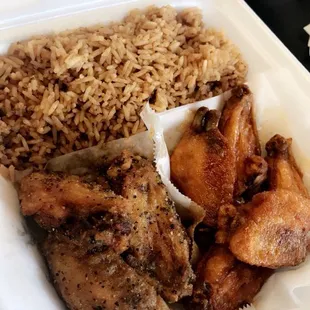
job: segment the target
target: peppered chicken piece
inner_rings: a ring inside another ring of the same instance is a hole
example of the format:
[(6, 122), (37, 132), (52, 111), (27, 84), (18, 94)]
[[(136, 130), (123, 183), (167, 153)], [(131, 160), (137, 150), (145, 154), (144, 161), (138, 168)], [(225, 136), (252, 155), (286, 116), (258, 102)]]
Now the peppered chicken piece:
[[(71, 277), (72, 283), (76, 283), (75, 277), (74, 268), (80, 268), (82, 273), (92, 269), (92, 256), (101, 257), (103, 265), (107, 260), (106, 253), (117, 255), (118, 260), (113, 256), (113, 270), (119, 263), (121, 268), (132, 268), (137, 273), (136, 277), (144, 281), (146, 287), (153, 287), (158, 294), (170, 302), (174, 302), (185, 296), (191, 295), (194, 276), (190, 262), (190, 242), (177, 214), (174, 205), (170, 199), (152, 163), (145, 159), (126, 152), (116, 159), (107, 171), (108, 186), (99, 185), (95, 183), (85, 181), (84, 177), (72, 176), (61, 174), (34, 173), (22, 180), (20, 190), (21, 207), (24, 215), (33, 216), (37, 223), (49, 231), (49, 238), (44, 247), (44, 251), (52, 274), (57, 272), (55, 266), (61, 265), (63, 261), (73, 265)], [(72, 297), (75, 291), (60, 291), (67, 304), (71, 305), (72, 309), (84, 309), (83, 306), (77, 307), (75, 303), (84, 300), (87, 304), (91, 295), (95, 299), (97, 295), (92, 293), (84, 296)], [(69, 251), (64, 255), (54, 255), (50, 247), (57, 246), (64, 248), (75, 249), (70, 256)], [(112, 273), (103, 276), (112, 283), (125, 281), (120, 273)], [(127, 309), (161, 309), (144, 306), (142, 301), (137, 307)], [(122, 288), (113, 286), (117, 295), (127, 293), (116, 291)], [(114, 307), (106, 306), (106, 309), (119, 309)], [(101, 291), (104, 297), (106, 291)], [(80, 277), (77, 271), (76, 276)]]
[(57, 227), (66, 222), (68, 218), (73, 216), (82, 218), (90, 214), (107, 211), (114, 213), (123, 214), (130, 212), (131, 205), (127, 200), (101, 185), (98, 184), (85, 182), (81, 177), (71, 175), (71, 176), (59, 174), (50, 174), (42, 172), (35, 172), (23, 178), (21, 184), (20, 191), (21, 209), (24, 216), (33, 216), (41, 227), (48, 229)]
[(246, 265), (235, 258), (227, 248), (223, 246), (215, 245), (209, 251), (201, 260), (197, 267), (197, 280), (194, 289), (193, 295), (189, 304), (189, 309), (194, 310), (236, 310), (252, 302), (254, 297), (261, 288), (264, 283), (272, 273), (270, 269)]
[(219, 124), (219, 129), (225, 137), (234, 153), (236, 162), (236, 179), (234, 193), (235, 200), (244, 195), (250, 198), (254, 194), (259, 191), (260, 185), (266, 180), (268, 168), (267, 164), (261, 155), (261, 149), (257, 131), (256, 124), (253, 113), (253, 96), (247, 85), (242, 85), (232, 89), (232, 95), (228, 101), (225, 104)]
[(73, 241), (61, 234), (55, 233), (50, 233), (43, 246), (43, 253), (47, 261), (55, 287), (66, 303), (69, 309), (74, 310), (95, 310), (104, 309), (131, 310), (135, 309), (148, 310), (168, 310), (169, 308), (153, 287), (146, 282), (143, 276), (138, 275), (136, 271), (125, 263), (119, 255), (109, 249), (105, 251), (89, 251), (86, 247), (81, 247)]
[(305, 259), (307, 252), (307, 235), (310, 229), (310, 202), (308, 193), (302, 181), (302, 175), (297, 166), (291, 151), (291, 139), (287, 140), (279, 135), (276, 135), (267, 143), (266, 148), (268, 154), (267, 158), (270, 168), (269, 174), (270, 178), (270, 190), (259, 194), (255, 195), (252, 201), (244, 206), (242, 215), (238, 214), (234, 220), (234, 224), (230, 236), (229, 246), (231, 251), (238, 259), (251, 265), (262, 266), (270, 268), (277, 268), (285, 266), (294, 266), (299, 264)]
[(217, 215), (220, 205), (232, 202), (233, 198), (234, 185), (236, 180), (235, 157), (227, 139), (220, 132), (217, 127), (220, 116), (219, 112), (214, 110), (209, 111), (206, 107), (202, 107), (196, 113), (193, 123), (183, 136), (173, 152), (171, 158), (171, 178), (173, 183), (186, 195), (205, 209), (206, 213), (204, 223), (215, 228), (217, 224)]
[(133, 231), (130, 241), (130, 246), (127, 251), (122, 254), (124, 260), (140, 274), (148, 277), (148, 282), (155, 286), (162, 296), (169, 302), (175, 302), (185, 296), (191, 295), (192, 291), (192, 284), (194, 276), (190, 263), (190, 251), (189, 240), (177, 214), (173, 203), (169, 198), (166, 190), (152, 163), (145, 159), (135, 157), (127, 153), (125, 153), (114, 162), (106, 173), (110, 178), (112, 188), (119, 194), (123, 196), (133, 204), (131, 215), (133, 223)]

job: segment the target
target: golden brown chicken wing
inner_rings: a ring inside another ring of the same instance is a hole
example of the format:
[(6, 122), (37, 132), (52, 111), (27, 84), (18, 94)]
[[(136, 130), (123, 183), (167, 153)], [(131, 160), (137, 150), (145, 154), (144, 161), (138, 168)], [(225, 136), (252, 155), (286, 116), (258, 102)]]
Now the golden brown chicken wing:
[(236, 178), (235, 161), (235, 157), (227, 140), (220, 132), (217, 127), (220, 116), (218, 112), (214, 110), (210, 111), (204, 107), (197, 111), (193, 122), (191, 126), (185, 133), (173, 152), (171, 159), (171, 178), (173, 182), (181, 191), (195, 202), (204, 207), (206, 214), (204, 221), (207, 225), (215, 227), (217, 224), (217, 213), (220, 205), (231, 202), (233, 198), (234, 183)]
[(138, 160), (134, 157), (125, 153), (123, 156), (117, 159), (107, 172), (111, 179), (112, 187), (121, 195), (133, 203), (131, 217), (134, 222), (133, 232), (130, 242), (130, 247), (123, 255), (126, 262), (141, 274), (148, 275), (150, 283), (154, 285), (166, 300), (170, 302), (175, 302), (184, 296), (189, 296), (192, 292), (192, 284), (194, 276), (189, 260), (190, 256), (189, 240), (177, 214), (174, 205), (170, 199), (162, 182), (154, 167), (150, 161), (143, 159)]
[(201, 260), (197, 268), (197, 281), (194, 288), (193, 296), (191, 300), (189, 309), (210, 310), (237, 310), (241, 307), (252, 302), (254, 297), (271, 274), (271, 270), (264, 268), (249, 266), (237, 260), (226, 247), (216, 245), (212, 247), (208, 253)]
[(226, 138), (230, 147), (234, 153), (236, 161), (236, 180), (234, 192), (234, 197), (237, 199), (246, 192), (246, 196), (250, 197), (259, 190), (259, 186), (264, 182), (267, 177), (268, 166), (261, 156), (261, 149), (257, 131), (256, 124), (253, 113), (253, 96), (247, 85), (241, 85), (232, 90), (232, 95), (228, 101), (225, 104), (219, 124), (219, 129)]
[(169, 308), (157, 293), (154, 287), (148, 284), (144, 277), (137, 274), (135, 270), (126, 264), (121, 257), (111, 250), (101, 251), (88, 251), (87, 248), (81, 247), (75, 244), (75, 242), (62, 235), (51, 233), (45, 242), (43, 248), (43, 253), (47, 260), (53, 281), (59, 293), (65, 301), (69, 309), (75, 310), (114, 309), (130, 310), (134, 309), (149, 310), (168, 310)]
[(255, 195), (252, 201), (244, 206), (242, 216), (238, 215), (234, 222), (234, 227), (230, 237), (229, 245), (232, 252), (238, 259), (252, 265), (262, 266), (272, 268), (278, 268), (284, 266), (292, 266), (297, 265), (305, 259), (307, 251), (307, 234), (310, 229), (310, 202), (307, 191), (302, 182), (302, 176), (295, 162), (290, 149), (291, 140), (287, 140), (277, 134), (267, 143), (266, 148), (268, 153), (267, 160), (270, 165), (270, 186), (271, 190)]

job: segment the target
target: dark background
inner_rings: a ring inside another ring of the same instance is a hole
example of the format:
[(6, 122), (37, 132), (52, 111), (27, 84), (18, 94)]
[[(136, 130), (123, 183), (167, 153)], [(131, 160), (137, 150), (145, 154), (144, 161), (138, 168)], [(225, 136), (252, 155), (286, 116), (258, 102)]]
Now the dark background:
[(304, 31), (303, 27), (310, 23), (310, 0), (245, 0), (256, 13), (289, 49), (306, 68), (310, 71), (310, 62), (309, 49), (307, 46), (309, 35)]

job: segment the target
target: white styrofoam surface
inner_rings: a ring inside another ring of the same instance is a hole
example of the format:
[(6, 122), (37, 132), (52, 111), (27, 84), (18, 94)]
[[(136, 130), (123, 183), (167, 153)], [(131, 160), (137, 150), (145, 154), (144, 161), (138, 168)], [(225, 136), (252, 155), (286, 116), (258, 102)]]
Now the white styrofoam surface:
[(110, 5), (114, 3), (120, 2), (121, 1), (107, 0), (52, 0), (54, 1), (46, 0), (10, 0), (0, 5), (0, 27), (10, 27), (15, 26), (18, 24), (22, 24), (31, 22), (43, 19), (60, 15), (68, 14), (79, 11), (87, 9), (90, 7), (94, 8), (98, 5)]
[(0, 178), (0, 275), (0, 310), (33, 310), (40, 309), (53, 310), (62, 309), (63, 305), (60, 301), (55, 291), (51, 287), (47, 279), (43, 260), (36, 248), (32, 243), (30, 236), (25, 232), (24, 223), (20, 213), (19, 202), (15, 189), (11, 184), (2, 178)]
[[(266, 102), (257, 108), (259, 117), (264, 120), (265, 131), (268, 135), (276, 131), (293, 136), (295, 143), (295, 152), (308, 180), (310, 180), (310, 146), (308, 142), (310, 131), (310, 75), (306, 70), (260, 20), (255, 15), (242, 0), (99, 0), (95, 1), (71, 0), (67, 1), (29, 0), (12, 0), (0, 6), (0, 54), (5, 52), (11, 42), (28, 38), (33, 35), (54, 32), (72, 28), (106, 22), (122, 18), (128, 10), (139, 7), (144, 7), (151, 4), (162, 5), (170, 4), (177, 7), (201, 6), (207, 25), (223, 29), (226, 33), (240, 48), (250, 67), (249, 79), (253, 81), (261, 77), (268, 82), (262, 85), (274, 94), (268, 97), (272, 104)], [(0, 310), (54, 310), (62, 307), (53, 290), (47, 281), (40, 257), (35, 249), (29, 242), (29, 238), (23, 234), (23, 228), (17, 198), (12, 188), (4, 181), (0, 179), (0, 247), (1, 251), (0, 260)], [(302, 293), (306, 305), (310, 303), (310, 290)], [(261, 138), (267, 139), (267, 134)]]

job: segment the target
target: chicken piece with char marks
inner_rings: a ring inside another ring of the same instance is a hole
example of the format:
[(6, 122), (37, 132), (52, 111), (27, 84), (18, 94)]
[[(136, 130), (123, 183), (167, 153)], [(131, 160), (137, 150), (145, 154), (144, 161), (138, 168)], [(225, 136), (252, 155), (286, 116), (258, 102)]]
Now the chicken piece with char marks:
[(152, 310), (168, 310), (169, 308), (164, 301), (157, 293), (154, 287), (147, 283), (142, 275), (138, 275), (136, 271), (125, 263), (120, 256), (113, 251), (107, 250), (103, 252), (89, 251), (84, 247), (80, 246), (68, 238), (60, 234), (55, 233), (51, 233), (43, 244), (43, 253), (47, 261), (56, 289), (65, 301), (69, 309), (76, 310), (81, 309), (85, 310), (104, 309), (133, 310), (131, 309)]
[[(23, 178), (20, 190), (21, 208), (24, 215), (33, 217), (41, 226), (49, 231), (49, 236), (43, 247), (52, 275), (56, 274), (56, 267), (61, 270), (61, 265), (64, 264), (65, 277), (54, 277), (59, 291), (71, 309), (88, 309), (85, 305), (93, 306), (97, 303), (89, 301), (99, 294), (102, 301), (107, 291), (115, 289), (115, 296), (126, 296), (126, 292), (117, 290), (125, 289), (125, 286), (116, 286), (112, 283), (124, 283), (124, 273), (128, 272), (141, 290), (141, 294), (150, 294), (150, 304), (139, 299), (136, 308), (124, 305), (120, 308), (108, 303), (105, 309), (167, 309), (160, 296), (169, 302), (176, 302), (181, 298), (191, 294), (194, 276), (190, 263), (190, 241), (162, 182), (153, 165), (149, 160), (124, 152), (120, 157), (116, 158), (106, 173), (109, 187), (87, 182), (82, 177), (59, 174), (35, 173)], [(93, 278), (96, 271), (103, 275), (109, 286), (106, 292), (95, 285), (94, 293), (90, 293), (91, 288), (89, 280), (77, 283), (88, 288), (79, 297), (74, 286), (88, 269)], [(109, 274), (100, 269), (100, 263), (93, 265), (94, 260), (103, 263), (112, 264), (112, 271), (119, 265), (122, 271)], [(70, 276), (70, 282), (61, 283), (61, 280)], [(71, 273), (74, 268), (82, 269)], [(58, 248), (62, 249), (60, 254), (56, 252)], [(129, 300), (136, 299), (128, 295)]]
[(98, 184), (86, 182), (79, 177), (72, 175), (68, 176), (60, 174), (50, 174), (42, 172), (34, 172), (21, 181), (20, 196), (22, 213), (26, 216), (33, 216), (40, 226), (47, 229), (55, 228), (66, 222), (66, 220), (72, 216), (82, 218), (95, 213), (107, 211), (112, 213), (123, 214), (130, 212), (131, 206), (129, 202), (122, 197), (116, 194), (110, 189)]
[(287, 140), (279, 135), (275, 135), (266, 145), (267, 154), (267, 160), (270, 168), (269, 172), (270, 190), (255, 195), (252, 201), (245, 205), (242, 210), (243, 212), (234, 219), (234, 224), (231, 231), (229, 245), (232, 252), (238, 259), (249, 264), (271, 268), (277, 268), (285, 266), (294, 266), (299, 264), (305, 259), (307, 252), (307, 235), (310, 229), (310, 202), (308, 193), (302, 181), (302, 175), (297, 166), (291, 151), (291, 139)]
[(185, 133), (176, 147), (171, 157), (171, 178), (174, 184), (186, 195), (205, 209), (206, 214), (204, 223), (212, 227), (216, 227), (218, 209), (220, 205), (232, 202), (233, 197), (234, 185), (236, 177), (235, 166), (235, 157), (227, 140), (220, 132), (217, 127), (220, 116), (219, 112), (214, 110), (209, 111), (207, 108), (203, 107), (197, 111), (193, 122), (191, 126)]
[(132, 208), (131, 217), (134, 223), (133, 232), (130, 242), (130, 247), (123, 255), (126, 262), (140, 273), (149, 276), (149, 280), (169, 302), (175, 302), (184, 296), (190, 295), (192, 291), (193, 273), (189, 261), (190, 253), (189, 240), (177, 214), (173, 203), (169, 198), (162, 182), (154, 167), (148, 160), (142, 159), (137, 160), (128, 154), (126, 154), (114, 162), (109, 169), (107, 173), (110, 178), (112, 186), (118, 194), (124, 197), (132, 203)]

